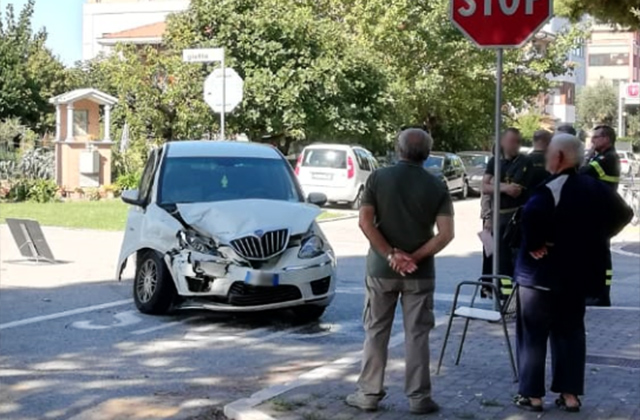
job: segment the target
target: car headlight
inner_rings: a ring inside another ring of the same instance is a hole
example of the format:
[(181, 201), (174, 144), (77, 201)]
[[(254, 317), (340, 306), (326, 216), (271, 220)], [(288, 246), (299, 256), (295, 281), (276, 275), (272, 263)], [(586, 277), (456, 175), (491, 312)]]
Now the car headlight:
[(307, 259), (314, 258), (324, 253), (324, 242), (321, 237), (315, 235), (311, 235), (303, 240), (298, 255), (299, 258), (303, 259)]
[(210, 238), (205, 237), (192, 230), (184, 230), (179, 232), (178, 236), (181, 247), (201, 253), (208, 254), (216, 253), (216, 245), (214, 240)]
[(481, 181), (483, 177), (482, 175), (473, 175), (472, 177), (471, 175), (471, 180), (476, 181)]

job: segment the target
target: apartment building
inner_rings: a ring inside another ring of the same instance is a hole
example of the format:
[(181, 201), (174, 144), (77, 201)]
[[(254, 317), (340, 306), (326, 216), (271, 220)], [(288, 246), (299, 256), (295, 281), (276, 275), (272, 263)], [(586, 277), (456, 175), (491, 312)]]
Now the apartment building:
[(82, 56), (83, 60), (89, 60), (97, 56), (101, 53), (108, 53), (119, 42), (148, 45), (160, 43), (166, 26), (165, 21), (169, 14), (186, 10), (189, 4), (189, 0), (87, 0), (83, 7), (83, 15)]
[(587, 84), (592, 85), (601, 80), (607, 80), (618, 86), (621, 82), (627, 83), (640, 80), (640, 32), (632, 32), (606, 25), (594, 25), (591, 37), (588, 43)]
[[(563, 75), (549, 78), (554, 82), (555, 87), (544, 97), (544, 107), (546, 114), (555, 119), (557, 123), (576, 123), (576, 111), (575, 102), (577, 89), (586, 84), (586, 58), (585, 45), (581, 44), (570, 52), (567, 58), (573, 69), (569, 72)], [(552, 39), (572, 24), (567, 19), (555, 17), (547, 23), (536, 37), (541, 43), (546, 39)]]

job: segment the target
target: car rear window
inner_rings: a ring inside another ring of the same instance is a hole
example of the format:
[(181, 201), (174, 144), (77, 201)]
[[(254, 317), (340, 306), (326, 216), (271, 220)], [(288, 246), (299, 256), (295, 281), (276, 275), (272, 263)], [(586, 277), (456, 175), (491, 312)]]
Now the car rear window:
[(464, 155), (460, 157), (463, 161), (465, 166), (470, 168), (477, 167), (486, 167), (489, 158), (485, 155)]
[(293, 178), (291, 169), (286, 161), (279, 159), (271, 159), (236, 157), (175, 157), (167, 158), (164, 164), (159, 185), (158, 203), (163, 204), (195, 203), (250, 199), (265, 199), (298, 202), (302, 200)]
[(424, 163), (424, 167), (427, 168), (442, 168), (443, 166), (444, 158), (439, 156), (429, 156), (429, 157)]
[(347, 169), (347, 155), (345, 150), (326, 149), (305, 149), (301, 166), (306, 167), (339, 169)]

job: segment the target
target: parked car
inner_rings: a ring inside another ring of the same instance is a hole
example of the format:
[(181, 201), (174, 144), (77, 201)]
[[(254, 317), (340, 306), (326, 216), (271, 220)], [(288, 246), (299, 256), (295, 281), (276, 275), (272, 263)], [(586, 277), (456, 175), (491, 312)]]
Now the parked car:
[(306, 147), (299, 157), (295, 168), (295, 172), (305, 194), (316, 193), (321, 193), (325, 195), (329, 203), (348, 203), (353, 209), (358, 209), (360, 205), (364, 186), (371, 172), (378, 168), (378, 163), (372, 154), (365, 147), (335, 144), (315, 144)]
[(467, 174), (470, 192), (476, 195), (480, 195), (481, 193), (482, 180), (484, 176), (488, 164), (492, 156), (492, 152), (476, 151), (467, 151), (458, 153), (458, 155), (463, 161)]
[(466, 199), (469, 192), (469, 183), (465, 167), (461, 158), (455, 154), (440, 152), (432, 152), (429, 157), (424, 163), (424, 167), (433, 174), (440, 177), (446, 184), (451, 194), (456, 196), (461, 199)]
[(315, 220), (327, 198), (321, 194), (310, 194), (306, 202), (292, 169), (282, 154), (272, 146), (235, 142), (182, 141), (170, 142), (151, 152), (141, 179), (139, 189), (124, 191), (121, 199), (134, 207), (130, 211), (117, 267), (119, 279), (129, 257), (135, 256), (136, 264), (133, 293), (136, 306), (142, 313), (163, 314), (175, 307), (204, 309), (218, 311), (258, 311), (289, 308), (301, 319), (310, 320), (320, 317), (335, 295), (335, 274), (336, 260), (332, 249)]
[(618, 155), (620, 159), (621, 174), (627, 176), (636, 175), (640, 175), (640, 162), (632, 152), (626, 151), (618, 151)]

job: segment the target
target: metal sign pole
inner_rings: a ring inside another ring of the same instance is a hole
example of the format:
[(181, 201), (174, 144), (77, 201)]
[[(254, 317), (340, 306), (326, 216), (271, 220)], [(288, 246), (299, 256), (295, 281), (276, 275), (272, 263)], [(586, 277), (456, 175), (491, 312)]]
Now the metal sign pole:
[(223, 53), (221, 61), (222, 69), (222, 108), (220, 118), (220, 128), (221, 136), (220, 140), (225, 140), (225, 115), (226, 111), (225, 107), (226, 103), (226, 79), (225, 70), (226, 66), (225, 61), (225, 53)]
[(624, 101), (624, 91), (625, 85), (622, 83), (620, 83), (619, 88), (619, 92), (618, 115), (618, 136), (623, 138), (624, 134), (623, 132), (624, 130), (624, 110), (625, 106)]
[[(503, 48), (498, 48), (497, 53), (496, 88), (495, 117), (495, 134), (494, 157), (494, 192), (492, 210), (493, 208), (493, 250), (492, 269), (494, 277), (500, 275), (500, 244), (500, 207), (501, 151), (500, 144), (502, 115), (501, 117), (502, 103), (502, 89), (503, 67)], [(496, 295), (494, 298), (494, 306), (496, 310), (500, 310), (500, 300)], [(499, 291), (500, 289), (500, 279), (493, 279)]]

